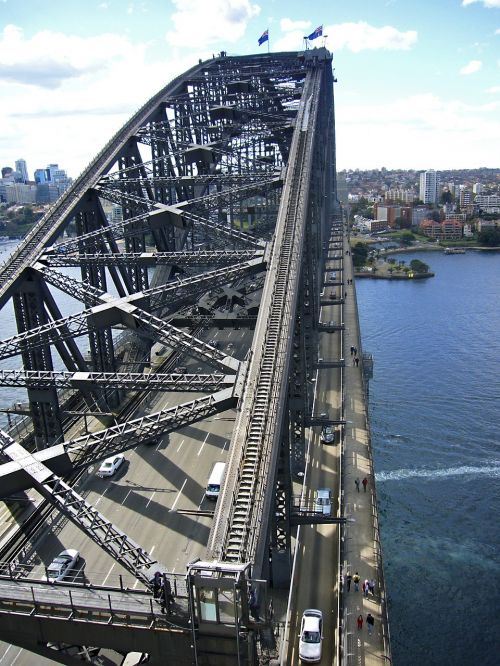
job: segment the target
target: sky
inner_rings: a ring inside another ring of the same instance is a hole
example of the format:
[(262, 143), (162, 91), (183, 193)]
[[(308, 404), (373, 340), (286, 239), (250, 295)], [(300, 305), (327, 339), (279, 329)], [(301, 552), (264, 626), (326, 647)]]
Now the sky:
[(75, 178), (131, 115), (164, 85), (202, 59), (208, 59), (222, 50), (233, 56), (267, 52), (268, 44), (258, 45), (258, 38), (268, 28), (270, 51), (302, 51), (305, 36), (321, 25), (324, 37), (309, 42), (310, 47), (325, 45), (334, 55), (337, 169), (438, 169), (500, 167), (500, 0), (290, 0), (0, 0), (0, 166), (14, 166), (15, 160), (25, 158), (31, 178), (34, 170), (55, 162)]

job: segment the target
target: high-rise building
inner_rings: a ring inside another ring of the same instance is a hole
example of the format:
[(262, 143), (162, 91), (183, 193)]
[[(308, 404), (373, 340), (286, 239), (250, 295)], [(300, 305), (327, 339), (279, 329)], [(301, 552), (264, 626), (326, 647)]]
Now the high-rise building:
[(475, 183), (473, 186), (473, 193), (478, 195), (482, 194), (483, 189), (483, 185), (480, 183)]
[(420, 174), (420, 181), (419, 196), (421, 201), (425, 204), (434, 204), (438, 203), (439, 181), (438, 173), (433, 170), (428, 170)]
[(19, 159), (15, 161), (15, 170), (21, 175), (21, 179), (23, 183), (27, 183), (29, 179), (28, 174), (26, 161), (23, 159)]

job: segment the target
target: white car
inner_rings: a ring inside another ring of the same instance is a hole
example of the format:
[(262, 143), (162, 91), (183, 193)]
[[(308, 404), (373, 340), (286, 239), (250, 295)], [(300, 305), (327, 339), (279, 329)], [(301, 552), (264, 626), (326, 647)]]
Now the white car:
[(315, 609), (308, 609), (303, 612), (299, 640), (299, 658), (302, 662), (309, 663), (316, 663), (321, 662), (323, 633), (323, 620), (322, 611)]
[(314, 505), (314, 511), (318, 513), (322, 513), (324, 515), (331, 515), (332, 510), (331, 501), (331, 490), (327, 488), (321, 488), (316, 491), (316, 495)]
[(117, 454), (113, 456), (104, 460), (99, 468), (98, 475), (104, 477), (108, 477), (113, 476), (122, 464), (125, 458), (123, 454)]
[(329, 425), (324, 427), (323, 428), (321, 434), (321, 441), (325, 443), (332, 443), (334, 440), (334, 435), (335, 435), (333, 426)]
[(78, 572), (74, 570), (74, 568), (78, 562), (80, 557), (79, 551), (72, 549), (68, 549), (63, 551), (54, 559), (47, 569), (47, 581), (54, 582), (60, 581), (69, 576), (70, 576), (74, 579)]

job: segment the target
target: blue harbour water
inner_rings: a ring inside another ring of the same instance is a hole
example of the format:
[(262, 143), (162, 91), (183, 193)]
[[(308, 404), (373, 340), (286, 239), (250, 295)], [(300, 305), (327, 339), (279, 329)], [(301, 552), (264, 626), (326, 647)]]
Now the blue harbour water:
[(500, 253), (468, 251), (464, 256), (422, 252), (398, 257), (408, 262), (415, 257), (429, 264), (436, 277), (417, 281), (357, 280), (356, 285), (364, 351), (374, 353), (374, 376), (370, 383), (370, 413), (376, 477), (394, 664), (398, 666), (487, 666), (500, 663), (500, 447)]

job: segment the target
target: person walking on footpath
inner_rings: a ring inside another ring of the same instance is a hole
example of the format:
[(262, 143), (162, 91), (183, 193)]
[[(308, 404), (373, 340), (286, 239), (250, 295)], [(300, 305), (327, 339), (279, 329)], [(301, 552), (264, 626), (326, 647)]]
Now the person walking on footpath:
[(357, 619), (357, 626), (358, 630), (362, 630), (363, 624), (363, 618), (361, 614), (360, 614)]
[(364, 488), (364, 492), (366, 492), (368, 481), (366, 477), (364, 477), (362, 481), (363, 486)]
[(375, 582), (375, 581), (376, 580), (372, 579), (368, 581), (369, 592), (374, 596)]
[(354, 346), (351, 345), (350, 348), (350, 353), (352, 357), (354, 353)]
[(374, 627), (374, 617), (370, 614), (372, 613), (368, 613), (366, 620), (367, 625), (368, 629), (368, 634), (371, 635)]
[(355, 482), (356, 487), (358, 494), (360, 490), (360, 481), (358, 477), (356, 477)]
[(363, 594), (366, 599), (368, 597), (369, 589), (369, 582), (366, 578), (363, 584)]
[(347, 588), (347, 592), (351, 591), (350, 590), (352, 578), (352, 576), (350, 572), (348, 572), (346, 578)]
[(357, 571), (356, 571), (352, 579), (354, 583), (354, 588), (357, 593), (359, 591), (359, 587), (360, 577)]

